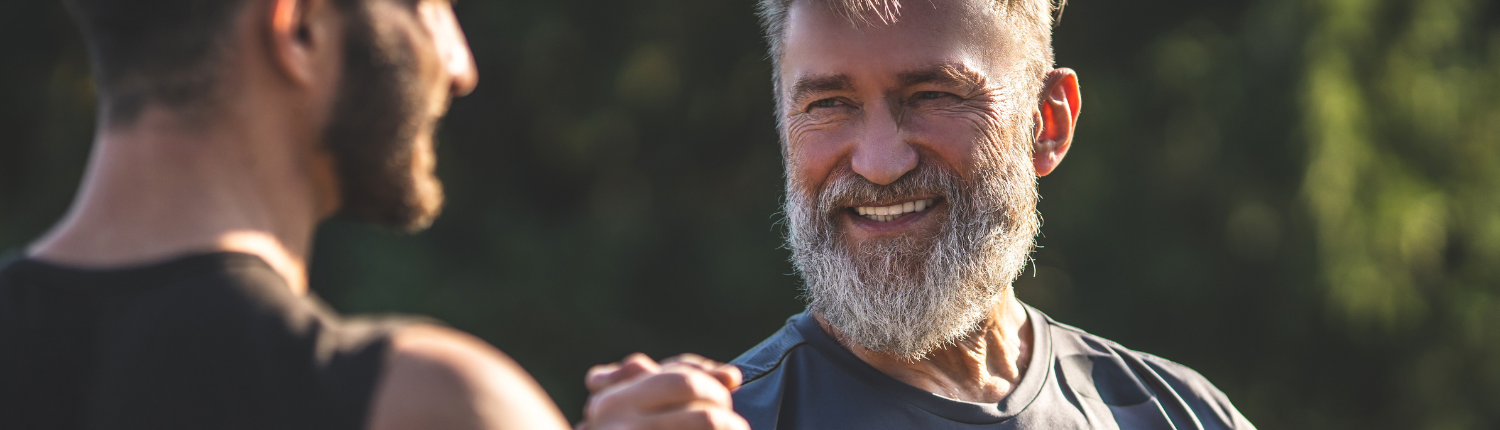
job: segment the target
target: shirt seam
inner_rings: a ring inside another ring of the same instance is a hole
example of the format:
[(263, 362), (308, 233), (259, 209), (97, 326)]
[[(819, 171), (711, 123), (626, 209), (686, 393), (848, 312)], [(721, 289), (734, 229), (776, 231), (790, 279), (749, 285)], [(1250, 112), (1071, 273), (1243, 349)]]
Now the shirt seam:
[(742, 382), (740, 386), (744, 386), (759, 380), (772, 373), (781, 367), (794, 350), (807, 345), (807, 340), (800, 340), (785, 349), (779, 356), (775, 363), (753, 377)]

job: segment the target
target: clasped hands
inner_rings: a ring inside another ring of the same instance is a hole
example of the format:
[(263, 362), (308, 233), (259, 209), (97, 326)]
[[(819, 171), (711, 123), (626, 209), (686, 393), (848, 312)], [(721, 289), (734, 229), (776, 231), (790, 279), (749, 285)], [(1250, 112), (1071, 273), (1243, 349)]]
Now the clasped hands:
[(683, 354), (657, 363), (643, 354), (636, 353), (616, 363), (594, 366), (586, 375), (586, 383), (591, 395), (584, 412), (584, 421), (577, 426), (577, 430), (634, 430), (657, 429), (709, 430), (750, 430), (749, 424), (732, 410), (731, 391), (740, 386), (742, 375), (736, 367), (692, 354)]

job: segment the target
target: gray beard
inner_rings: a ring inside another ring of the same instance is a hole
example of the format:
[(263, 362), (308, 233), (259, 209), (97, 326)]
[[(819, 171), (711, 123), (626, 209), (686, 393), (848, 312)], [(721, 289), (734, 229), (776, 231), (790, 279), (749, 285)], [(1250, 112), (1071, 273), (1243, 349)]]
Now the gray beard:
[[(784, 209), (789, 223), (788, 243), (796, 270), (802, 275), (808, 307), (839, 332), (842, 340), (910, 362), (922, 359), (935, 349), (955, 343), (976, 331), (1028, 260), (1040, 223), (1035, 210), (1037, 199), (1035, 174), (1031, 164), (1029, 142), (991, 136), (990, 143), (1008, 140), (1021, 149), (1000, 152), (979, 162), (974, 181), (966, 183), (957, 176), (925, 161), (890, 186), (878, 186), (848, 170), (834, 173), (818, 196), (810, 196), (794, 179), (788, 182), (788, 201)], [(883, 201), (938, 194), (948, 203), (947, 213), (929, 213), (943, 218), (941, 231), (933, 237), (900, 237), (868, 241), (856, 250), (848, 242), (840, 220), (856, 202)]]

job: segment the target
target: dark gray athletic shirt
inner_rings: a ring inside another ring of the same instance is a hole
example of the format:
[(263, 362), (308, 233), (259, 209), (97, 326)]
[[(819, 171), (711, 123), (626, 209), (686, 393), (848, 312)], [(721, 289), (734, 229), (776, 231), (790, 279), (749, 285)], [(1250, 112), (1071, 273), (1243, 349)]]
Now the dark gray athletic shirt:
[(1028, 368), (1012, 392), (998, 403), (976, 403), (946, 399), (891, 378), (856, 357), (825, 332), (813, 317), (805, 313), (793, 316), (781, 330), (733, 361), (744, 373), (746, 382), (733, 396), (733, 407), (757, 430), (828, 429), (1216, 429), (1254, 429), (1221, 392), (1198, 373), (1182, 365), (1144, 353), (1129, 350), (1113, 342), (1054, 321), (1036, 309), (1026, 306), (1035, 338)]
[(294, 296), (281, 277), (258, 257), (233, 252), (190, 256), (163, 263), (118, 270), (79, 270), (32, 260), (19, 260), (0, 268), (0, 429), (149, 429), (153, 430), (250, 429), (362, 429), (389, 345), (389, 333), (402, 323), (386, 320), (346, 320), (309, 297)]

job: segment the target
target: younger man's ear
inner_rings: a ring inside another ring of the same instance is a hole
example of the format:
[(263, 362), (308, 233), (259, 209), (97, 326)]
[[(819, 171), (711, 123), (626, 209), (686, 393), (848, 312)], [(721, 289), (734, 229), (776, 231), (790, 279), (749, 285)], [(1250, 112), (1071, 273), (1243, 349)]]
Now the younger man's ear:
[(1038, 126), (1033, 151), (1033, 161), (1037, 176), (1045, 176), (1051, 173), (1063, 159), (1070, 147), (1081, 106), (1079, 87), (1076, 73), (1070, 69), (1060, 68), (1048, 73), (1034, 118)]
[(311, 86), (317, 82), (318, 65), (324, 61), (319, 57), (328, 55), (332, 46), (334, 30), (331, 26), (336, 22), (333, 10), (327, 0), (270, 0), (270, 17), (267, 41), (275, 64), (285, 76), (297, 85)]

